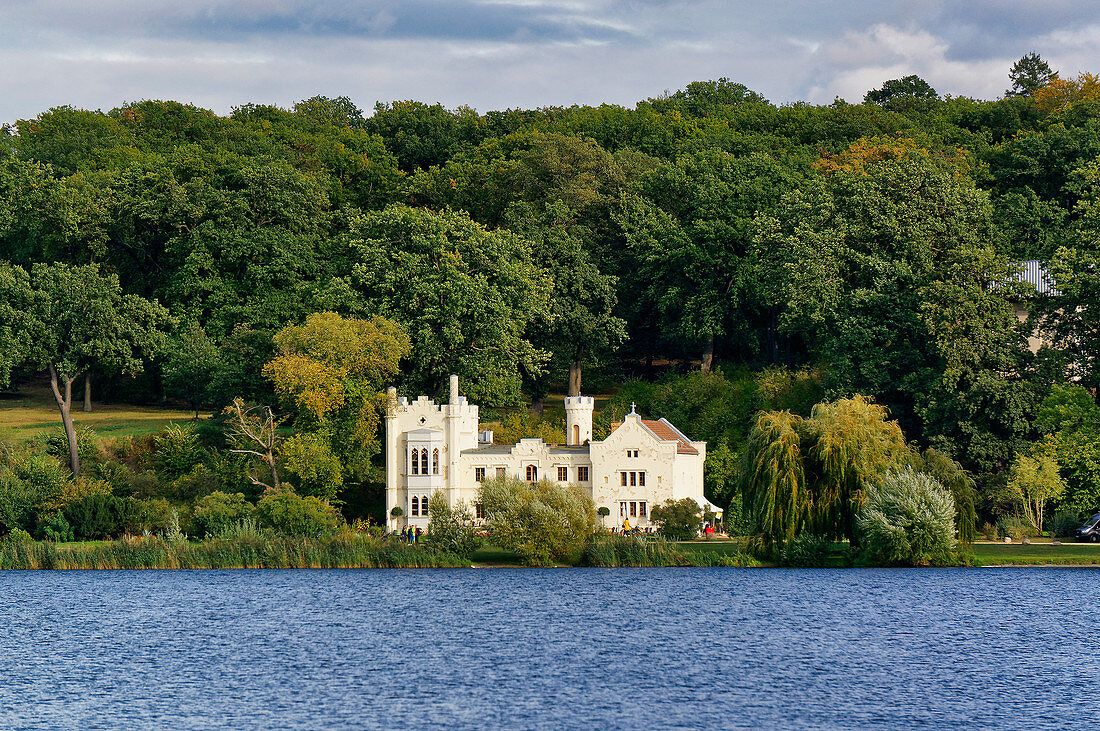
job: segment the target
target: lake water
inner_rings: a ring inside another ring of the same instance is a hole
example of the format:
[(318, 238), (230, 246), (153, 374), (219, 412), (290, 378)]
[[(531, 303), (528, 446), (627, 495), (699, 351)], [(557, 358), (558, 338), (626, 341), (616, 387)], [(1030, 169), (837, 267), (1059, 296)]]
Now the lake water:
[(1060, 728), (1093, 726), (1100, 699), (1100, 663), (1097, 659), (1100, 571), (1063, 569), (783, 571), (718, 569), (560, 569), (538, 570), (0, 572), (0, 728), (304, 728), (415, 727), (884, 728)]

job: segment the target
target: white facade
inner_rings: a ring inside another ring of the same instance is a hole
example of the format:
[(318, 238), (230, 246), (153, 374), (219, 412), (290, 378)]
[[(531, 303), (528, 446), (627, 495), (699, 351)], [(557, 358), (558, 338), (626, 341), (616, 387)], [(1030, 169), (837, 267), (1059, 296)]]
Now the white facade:
[[(546, 444), (540, 439), (523, 439), (513, 446), (479, 442), (478, 408), (458, 395), (458, 376), (450, 376), (450, 404), (438, 405), (424, 395), (413, 401), (397, 397), (394, 388), (388, 391), (385, 444), (387, 473), (386, 508), (390, 529), (399, 530), (405, 525), (428, 528), (427, 499), (436, 491), (443, 493), (451, 506), (462, 500), (475, 511), (480, 482), (502, 474), (533, 482), (543, 478), (578, 485), (589, 493), (597, 508), (608, 507), (610, 515), (602, 519), (606, 527), (619, 526), (627, 519), (631, 526), (648, 527), (650, 508), (666, 500), (690, 497), (703, 507), (709, 505), (703, 496), (703, 470), (707, 443), (691, 441), (667, 420), (648, 421), (632, 411), (603, 441), (592, 441), (593, 397), (566, 397), (567, 445)], [(393, 516), (394, 507), (401, 508), (402, 516)]]

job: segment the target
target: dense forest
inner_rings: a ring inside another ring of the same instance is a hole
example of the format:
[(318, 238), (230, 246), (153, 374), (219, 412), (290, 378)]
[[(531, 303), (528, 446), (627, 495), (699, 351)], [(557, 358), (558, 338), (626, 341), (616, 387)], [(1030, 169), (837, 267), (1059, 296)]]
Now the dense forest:
[[(413, 101), (379, 102), (368, 116), (349, 98), (313, 97), (288, 109), (249, 103), (224, 116), (185, 103), (141, 100), (106, 112), (59, 107), (3, 127), (0, 145), (0, 381), (51, 384), (61, 410), (77, 409), (85, 382), (95, 400), (185, 404), (214, 417), (143, 440), (97, 447), (73, 426), (30, 452), (7, 449), (3, 477), (9, 486), (81, 478), (84, 492), (173, 506), (239, 492), (252, 502), (281, 479), (304, 495), (341, 503), (349, 519), (377, 510), (380, 392), (393, 382), (403, 394), (440, 396), (448, 373), (459, 374), (464, 392), (507, 432), (557, 433), (549, 394), (612, 393), (597, 421), (606, 428), (630, 402), (708, 442), (707, 493), (717, 504), (737, 503), (735, 474), (757, 411), (788, 411), (808, 417), (815, 403), (860, 395), (887, 409), (908, 442), (952, 459), (975, 478), (980, 523), (1014, 512), (1004, 495), (1024, 468), (1056, 468), (1062, 484), (1046, 507), (1078, 514), (1100, 510), (1100, 409), (1094, 399), (1100, 371), (1100, 83), (1091, 73), (1063, 79), (1032, 53), (1009, 70), (1004, 98), (980, 100), (939, 94), (917, 76), (887, 81), (860, 104), (775, 104), (731, 80), (701, 81), (626, 108), (612, 105), (478, 112)], [(1055, 285), (1046, 297), (1015, 281), (1024, 260), (1041, 260)], [(3, 527), (43, 525), (51, 515), (9, 500)], [(1040, 327), (1045, 345), (1033, 354), (1026, 338)], [(1026, 302), (1032, 317), (1018, 321), (1016, 302)]]

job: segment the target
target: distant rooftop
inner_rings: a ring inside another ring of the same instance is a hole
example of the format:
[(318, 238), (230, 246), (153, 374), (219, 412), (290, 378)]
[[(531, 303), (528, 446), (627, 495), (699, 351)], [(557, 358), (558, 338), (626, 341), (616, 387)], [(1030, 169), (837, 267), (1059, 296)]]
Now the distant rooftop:
[(1016, 262), (1020, 268), (1019, 272), (1009, 277), (1007, 282), (1024, 282), (1034, 289), (1034, 294), (1056, 296), (1060, 294), (1053, 279), (1050, 275), (1044, 263), (1038, 260)]

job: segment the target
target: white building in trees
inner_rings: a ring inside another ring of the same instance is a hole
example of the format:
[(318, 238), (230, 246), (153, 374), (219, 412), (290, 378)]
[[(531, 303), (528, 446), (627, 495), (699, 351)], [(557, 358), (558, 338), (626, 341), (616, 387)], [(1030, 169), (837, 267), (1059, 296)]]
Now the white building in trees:
[(387, 472), (386, 507), (390, 528), (397, 530), (406, 525), (428, 528), (428, 498), (435, 492), (443, 493), (451, 506), (462, 500), (481, 518), (478, 501), (479, 483), (503, 474), (532, 482), (545, 479), (577, 485), (591, 496), (597, 508), (607, 507), (611, 514), (602, 520), (608, 527), (620, 525), (627, 518), (632, 526), (648, 527), (651, 507), (670, 499), (692, 498), (701, 506), (717, 511), (703, 497), (703, 471), (707, 443), (692, 441), (667, 420), (645, 420), (632, 410), (604, 441), (592, 440), (593, 398), (582, 396), (565, 398), (567, 444), (547, 444), (537, 438), (522, 439), (517, 445), (493, 445), (490, 432), (479, 432), (478, 407), (458, 394), (458, 376), (451, 375), (449, 404), (440, 405), (422, 395), (414, 401), (398, 397), (392, 387), (387, 394), (385, 453)]

